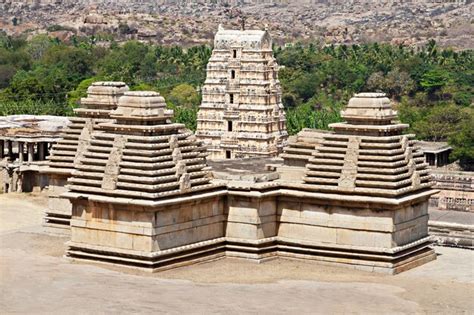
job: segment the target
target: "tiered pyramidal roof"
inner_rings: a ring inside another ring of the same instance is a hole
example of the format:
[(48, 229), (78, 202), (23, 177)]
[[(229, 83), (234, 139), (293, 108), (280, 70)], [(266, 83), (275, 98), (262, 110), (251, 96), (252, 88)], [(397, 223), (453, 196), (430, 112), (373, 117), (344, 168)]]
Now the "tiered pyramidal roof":
[(306, 168), (305, 185), (310, 189), (326, 192), (360, 195), (368, 195), (390, 197), (395, 197), (431, 187), (432, 183), (421, 151), (415, 145), (414, 134), (401, 134), (409, 126), (394, 121), (397, 117), (397, 112), (393, 110), (389, 99), (383, 93), (360, 93), (351, 99), (346, 109), (340, 113), (347, 122), (330, 124), (335, 133), (323, 134), (323, 141), (316, 149)]
[(206, 158), (205, 148), (197, 141), (192, 133), (184, 128), (184, 124), (170, 123), (173, 114), (172, 110), (167, 110), (164, 98), (155, 92), (127, 92), (120, 98), (118, 108), (110, 113), (110, 117), (115, 121), (99, 124), (99, 131), (92, 133), (92, 138), (69, 181), (68, 187), (73, 194), (138, 199), (152, 201), (159, 198), (211, 189), (217, 186), (210, 184), (210, 171), (206, 164)]
[(69, 126), (64, 132), (60, 141), (54, 145), (51, 154), (48, 172), (55, 173), (71, 173), (74, 168), (74, 164), (78, 162), (85, 147), (87, 145), (93, 130), (97, 123), (106, 121), (109, 117), (110, 112), (117, 107), (119, 97), (125, 92), (129, 90), (128, 86), (122, 82), (94, 82), (87, 90), (87, 97), (80, 100), (81, 107), (74, 110), (78, 117), (71, 117)]

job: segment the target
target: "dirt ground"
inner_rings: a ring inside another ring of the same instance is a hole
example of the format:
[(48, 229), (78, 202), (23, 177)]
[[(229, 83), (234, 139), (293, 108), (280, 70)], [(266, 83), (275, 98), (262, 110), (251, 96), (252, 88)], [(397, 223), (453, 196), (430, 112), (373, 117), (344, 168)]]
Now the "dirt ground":
[(406, 313), (429, 314), (474, 314), (474, 251), (450, 248), (436, 247), (438, 259), (420, 267), (395, 276), (382, 275), (325, 266), (307, 262), (283, 260), (276, 260), (258, 264), (242, 260), (226, 259), (152, 274), (114, 266), (70, 262), (62, 257), (65, 251), (67, 238), (47, 235), (43, 233), (40, 225), (46, 199), (41, 195), (0, 195), (0, 309), (2, 314), (22, 313), (35, 314), (134, 313), (200, 314), (207, 313), (221, 313), (324, 314), (330, 313), (397, 314)]

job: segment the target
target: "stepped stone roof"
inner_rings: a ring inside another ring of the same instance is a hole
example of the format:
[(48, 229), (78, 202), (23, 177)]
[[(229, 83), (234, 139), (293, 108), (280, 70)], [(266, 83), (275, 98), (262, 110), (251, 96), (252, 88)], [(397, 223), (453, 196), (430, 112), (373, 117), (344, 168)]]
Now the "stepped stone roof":
[(82, 98), (80, 102), (81, 106), (74, 110), (78, 117), (69, 117), (70, 123), (62, 135), (62, 139), (55, 144), (51, 152), (50, 160), (50, 164), (46, 172), (51, 173), (55, 173), (70, 174), (73, 170), (75, 165), (80, 159), (85, 148), (89, 142), (91, 134), (98, 123), (103, 122), (110, 118), (110, 112), (117, 107), (119, 97), (126, 91), (128, 91), (128, 86), (122, 82), (95, 82), (87, 89), (87, 98)]
[(305, 187), (309, 189), (324, 192), (358, 195), (368, 195), (390, 197), (402, 196), (417, 191), (430, 188), (432, 183), (422, 152), (418, 147), (413, 134), (401, 134), (408, 125), (395, 122), (397, 114), (391, 107), (389, 99), (380, 93), (360, 93), (350, 100), (347, 108), (342, 112), (342, 116), (347, 121), (343, 123), (330, 124), (335, 133), (322, 134), (323, 140), (313, 153), (311, 158), (306, 166)]
[(290, 137), (288, 142), (288, 146), (285, 147), (283, 153), (279, 155), (284, 161), (284, 165), (301, 166), (305, 166), (309, 159), (310, 159), (315, 148), (322, 140), (322, 135), (329, 132), (328, 131), (308, 128), (303, 128), (297, 135)]
[(95, 82), (87, 88), (87, 98), (81, 98), (81, 107), (74, 110), (79, 117), (94, 118), (109, 118), (109, 113), (117, 107), (118, 99), (125, 92), (129, 90), (128, 86), (123, 82), (106, 81), (104, 82)]
[(118, 108), (110, 113), (114, 121), (101, 123), (98, 130), (92, 134), (92, 138), (67, 185), (71, 192), (67, 195), (73, 198), (81, 196), (106, 198), (110, 202), (114, 202), (112, 198), (127, 199), (133, 204), (142, 201), (154, 201), (161, 198), (211, 190), (222, 185), (210, 184), (211, 176), (210, 169), (206, 163), (206, 149), (196, 140), (194, 135), (181, 124), (170, 122), (173, 112), (166, 109), (165, 99), (158, 93), (154, 92), (126, 92), (119, 100)]

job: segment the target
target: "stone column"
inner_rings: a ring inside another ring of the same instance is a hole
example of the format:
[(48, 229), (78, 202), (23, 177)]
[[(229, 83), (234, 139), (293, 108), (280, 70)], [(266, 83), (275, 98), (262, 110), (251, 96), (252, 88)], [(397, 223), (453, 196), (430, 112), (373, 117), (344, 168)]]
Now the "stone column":
[(45, 147), (46, 143), (40, 142), (36, 145), (38, 146), (38, 150), (39, 160), (41, 161), (45, 160)]
[(24, 162), (24, 143), (22, 142), (18, 142), (18, 144), (19, 160), (20, 164)]
[(10, 160), (13, 161), (13, 145), (11, 140), (7, 140), (8, 151), (8, 155)]
[(28, 162), (33, 162), (34, 158), (34, 144), (30, 143), (28, 143)]
[(0, 160), (3, 159), (4, 155), (4, 140), (0, 140)]

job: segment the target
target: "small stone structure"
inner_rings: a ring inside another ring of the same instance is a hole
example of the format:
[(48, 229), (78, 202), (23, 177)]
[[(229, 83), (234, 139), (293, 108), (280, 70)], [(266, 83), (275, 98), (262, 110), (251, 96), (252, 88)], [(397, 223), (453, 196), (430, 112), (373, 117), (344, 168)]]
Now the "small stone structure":
[(208, 146), (208, 150), (212, 159), (277, 156), (282, 150), (287, 138), (285, 113), (281, 101), (281, 89), (278, 77), (278, 66), (273, 56), (271, 39), (268, 31), (252, 30), (225, 30), (220, 26), (215, 38), (212, 55), (207, 66), (207, 77), (202, 90), (202, 101), (198, 115), (196, 136)]
[(69, 232), (69, 223), (71, 216), (71, 205), (68, 199), (59, 196), (66, 191), (65, 185), (79, 160), (83, 156), (85, 149), (89, 143), (91, 135), (98, 123), (108, 121), (110, 111), (116, 108), (118, 103), (118, 99), (124, 92), (128, 91), (128, 86), (122, 82), (95, 82), (88, 89), (86, 98), (82, 98), (80, 102), (81, 106), (74, 110), (78, 117), (70, 117), (70, 124), (66, 130), (62, 133), (62, 139), (55, 144), (49, 158), (50, 164), (43, 172), (50, 178), (49, 183), (49, 193), (48, 208), (45, 212), (45, 220), (44, 225), (50, 232)]
[(10, 116), (0, 117), (0, 193), (17, 192), (29, 192), (42, 189), (48, 185), (48, 177), (41, 174), (42, 169), (47, 167), (47, 163), (46, 159), (49, 155), (51, 146), (60, 139), (60, 131), (67, 126), (68, 122), (66, 118), (51, 116), (14, 115)]
[(323, 134), (317, 141), (308, 164), (301, 168), (305, 176), (292, 180), (281, 171), (272, 171), (272, 167), (253, 176), (235, 171), (230, 180), (218, 172), (214, 180), (206, 164), (205, 149), (182, 125), (169, 123), (172, 113), (165, 109), (164, 99), (155, 92), (127, 92), (119, 101), (119, 107), (110, 114), (114, 121), (99, 124), (78, 163), (68, 186), (70, 191), (63, 194), (72, 201), (71, 240), (67, 254), (72, 259), (100, 260), (156, 270), (217, 258), (234, 257), (263, 261), (276, 258), (305, 259), (377, 272), (397, 273), (435, 259), (428, 233), (428, 199), (434, 192), (426, 164), (411, 135), (401, 134), (407, 125), (395, 122), (397, 115), (392, 109), (389, 99), (378, 93), (359, 94), (352, 98), (342, 116), (348, 122), (333, 124), (334, 133)]
[(424, 154), (426, 162), (432, 167), (441, 167), (449, 164), (449, 155), (453, 149), (445, 142), (420, 141), (419, 140), (419, 145)]
[(474, 212), (474, 174), (471, 172), (459, 172), (451, 171), (449, 172), (438, 170), (432, 172), (434, 179), (436, 183), (435, 188), (441, 191), (437, 194), (432, 196), (430, 200), (430, 206), (436, 209), (443, 210), (448, 210), (468, 212)]

